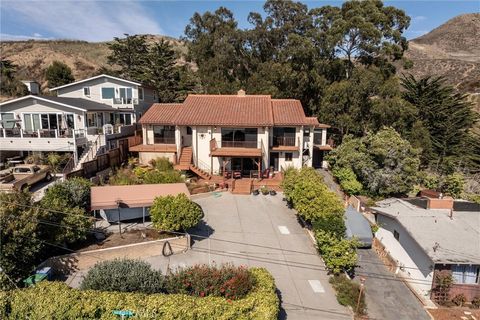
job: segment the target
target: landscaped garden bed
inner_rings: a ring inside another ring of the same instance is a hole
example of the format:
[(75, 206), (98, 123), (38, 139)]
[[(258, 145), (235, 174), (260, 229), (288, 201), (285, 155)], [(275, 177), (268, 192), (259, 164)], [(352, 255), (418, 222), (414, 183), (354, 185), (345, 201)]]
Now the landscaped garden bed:
[[(85, 290), (72, 289), (60, 282), (49, 282), (41, 283), (32, 288), (0, 292), (0, 318), (5, 319), (29, 318), (36, 319), (56, 318), (67, 319), (118, 319), (112, 312), (116, 310), (128, 311), (138, 319), (263, 319), (277, 319), (279, 308), (279, 301), (275, 291), (274, 279), (265, 269), (259, 268), (248, 269), (225, 266), (220, 268), (204, 266), (191, 267), (166, 277), (151, 269), (148, 264), (138, 261), (129, 261), (116, 268), (113, 262), (106, 263), (97, 270), (98, 274), (87, 274), (88, 283), (82, 286)], [(105, 274), (112, 274), (124, 274), (131, 280), (108, 278), (104, 284)], [(89, 288), (100, 288), (107, 291), (93, 290)], [(147, 294), (160, 291), (165, 293)], [(142, 279), (141, 284), (135, 279)], [(134, 273), (138, 276), (128, 276)]]

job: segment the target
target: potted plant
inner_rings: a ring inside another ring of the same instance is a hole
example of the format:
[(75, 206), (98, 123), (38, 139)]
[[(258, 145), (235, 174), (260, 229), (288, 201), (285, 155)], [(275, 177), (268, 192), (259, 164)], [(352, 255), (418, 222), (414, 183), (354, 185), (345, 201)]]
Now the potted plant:
[(264, 195), (268, 195), (269, 191), (267, 187), (266, 186), (262, 186), (260, 189), (260, 192)]
[(274, 190), (270, 190), (269, 192), (271, 196), (275, 196), (276, 195), (276, 191)]
[(258, 193), (260, 193), (258, 189), (254, 189), (256, 190), (253, 190), (252, 194), (253, 192), (253, 196), (254, 194), (256, 196), (260, 194)]

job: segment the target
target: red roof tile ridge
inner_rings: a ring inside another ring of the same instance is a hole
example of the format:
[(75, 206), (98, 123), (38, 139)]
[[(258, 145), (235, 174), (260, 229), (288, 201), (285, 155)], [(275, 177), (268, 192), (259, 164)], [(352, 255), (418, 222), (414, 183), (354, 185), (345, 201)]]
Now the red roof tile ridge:
[(247, 94), (244, 96), (240, 96), (237, 94), (190, 94), (186, 97), (188, 98), (189, 96), (196, 97), (237, 97), (241, 98), (250, 97), (260, 97), (271, 98), (271, 95), (257, 95)]

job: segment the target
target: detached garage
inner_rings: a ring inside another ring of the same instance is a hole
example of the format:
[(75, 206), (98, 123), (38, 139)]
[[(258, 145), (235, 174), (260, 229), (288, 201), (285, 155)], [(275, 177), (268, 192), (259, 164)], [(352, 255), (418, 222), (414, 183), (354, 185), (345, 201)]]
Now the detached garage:
[(170, 195), (174, 196), (183, 193), (189, 197), (190, 193), (185, 183), (174, 183), (172, 184), (150, 184), (136, 185), (114, 186), (100, 186), (91, 188), (91, 210), (95, 212), (95, 216), (99, 216), (109, 222), (117, 222), (127, 220), (144, 218), (149, 216), (149, 209), (156, 197)]

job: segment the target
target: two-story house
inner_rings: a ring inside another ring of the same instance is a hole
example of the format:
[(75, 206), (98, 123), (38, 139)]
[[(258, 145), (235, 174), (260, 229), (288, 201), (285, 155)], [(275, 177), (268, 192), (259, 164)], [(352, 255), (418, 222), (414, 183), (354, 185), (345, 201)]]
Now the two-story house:
[(142, 86), (138, 83), (106, 75), (100, 75), (51, 89), (58, 96), (47, 96), (31, 95), (7, 101), (0, 104), (0, 146), (2, 158), (13, 153), (50, 152), (72, 152), (75, 164), (88, 160), (100, 151), (116, 147), (118, 140), (133, 135), (136, 129), (136, 120), (157, 98), (153, 90)]
[(251, 176), (269, 169), (276, 171), (290, 167), (299, 168), (303, 166), (321, 166), (323, 153), (331, 149), (326, 140), (328, 125), (320, 124), (316, 118), (306, 117), (300, 101), (292, 99), (273, 99), (268, 95), (247, 95), (241, 89), (237, 95), (189, 95), (183, 103), (152, 105), (140, 120), (143, 133), (143, 140), (138, 139), (136, 143), (130, 144), (130, 151), (139, 153), (140, 162), (145, 163), (158, 157), (168, 157), (179, 169), (205, 172), (211, 175), (233, 172), (239, 173), (243, 176)]

